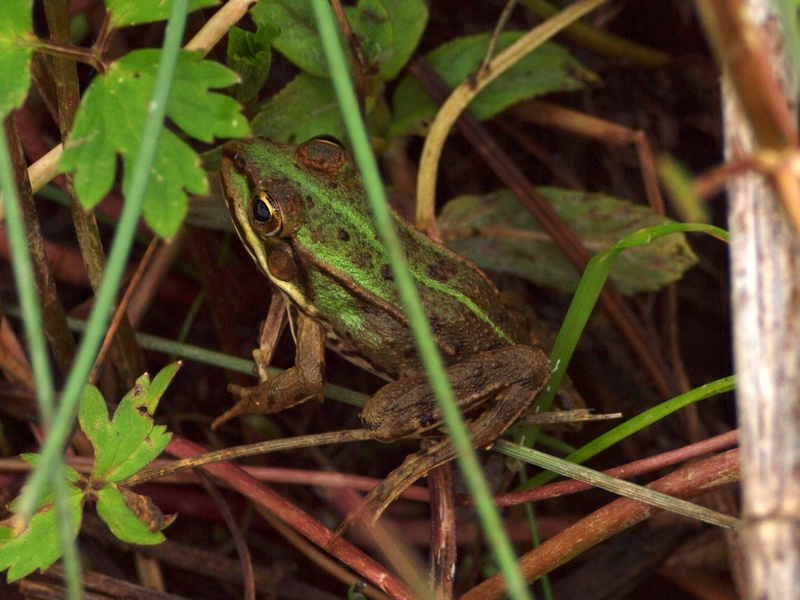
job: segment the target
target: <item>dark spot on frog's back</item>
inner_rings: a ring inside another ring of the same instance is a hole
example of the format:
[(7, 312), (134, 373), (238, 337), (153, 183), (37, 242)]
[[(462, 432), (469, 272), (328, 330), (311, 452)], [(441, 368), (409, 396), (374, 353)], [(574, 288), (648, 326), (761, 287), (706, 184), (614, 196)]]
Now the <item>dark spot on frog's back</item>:
[(386, 281), (390, 281), (393, 280), (393, 275), (390, 266), (387, 264), (383, 264), (380, 271), (382, 279)]
[(434, 314), (429, 317), (429, 323), (431, 327), (432, 332), (436, 335), (441, 335), (443, 328), (443, 320), (439, 316)]
[(382, 309), (375, 305), (369, 303), (365, 303), (362, 307), (362, 311), (367, 314), (376, 315), (381, 313)]
[(458, 273), (458, 269), (456, 265), (443, 259), (439, 259), (429, 264), (426, 270), (427, 276), (436, 281), (443, 283), (447, 282)]
[(306, 195), (305, 199), (307, 204), (309, 208), (313, 208), (315, 204), (314, 201), (313, 197), (310, 195)]
[(346, 229), (340, 227), (338, 230), (337, 236), (340, 241), (347, 242), (350, 240), (350, 235)]
[(419, 418), (419, 424), (423, 429), (427, 429), (431, 427), (437, 423), (437, 419), (432, 416), (423, 416)]

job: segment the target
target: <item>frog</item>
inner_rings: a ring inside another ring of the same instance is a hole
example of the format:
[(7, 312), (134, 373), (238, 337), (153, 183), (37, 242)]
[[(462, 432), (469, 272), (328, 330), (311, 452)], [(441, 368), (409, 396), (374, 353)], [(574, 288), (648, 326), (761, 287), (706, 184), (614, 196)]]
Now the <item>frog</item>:
[[(325, 382), (325, 348), (387, 381), (368, 399), (359, 416), (370, 437), (380, 442), (429, 437), (433, 440), (411, 455), (366, 496), (361, 505), (348, 514), (331, 539), (331, 543), (367, 511), (376, 519), (412, 483), (455, 457), (454, 447), (442, 427), (442, 418), (397, 290), (387, 253), (380, 239), (358, 170), (350, 153), (335, 138), (321, 136), (293, 146), (258, 138), (227, 141), (222, 148), (220, 174), (222, 192), (237, 234), (259, 269), (283, 295), (296, 350), (294, 366), (273, 377), (263, 377), (255, 387), (228, 386), (239, 401), (211, 424), (215, 428), (236, 416), (275, 413), (320, 396)], [(493, 283), (477, 265), (434, 240), (392, 210), (391, 214), (449, 380), (475, 448), (489, 447), (503, 432), (527, 412), (550, 376), (550, 361), (517, 311), (507, 309)]]

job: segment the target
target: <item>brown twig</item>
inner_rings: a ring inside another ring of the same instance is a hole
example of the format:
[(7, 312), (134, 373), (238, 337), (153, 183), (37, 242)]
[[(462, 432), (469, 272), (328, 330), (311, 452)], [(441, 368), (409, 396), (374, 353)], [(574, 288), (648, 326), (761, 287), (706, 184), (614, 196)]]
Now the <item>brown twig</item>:
[(24, 223), (26, 240), (31, 256), (37, 293), (42, 312), (45, 332), (55, 359), (60, 371), (64, 376), (69, 371), (76, 349), (75, 340), (67, 324), (66, 315), (57, 293), (55, 283), (45, 251), (43, 238), (37, 214), (22, 147), (13, 122), (13, 116), (4, 120), (4, 125), (18, 188), (20, 208)]
[[(660, 511), (656, 508), (627, 498), (620, 498), (582, 519), (520, 558), (519, 565), (527, 581), (531, 582), (603, 541)], [(713, 490), (738, 480), (739, 451), (734, 449), (676, 471), (658, 480), (646, 487), (680, 498), (688, 499)], [(504, 596), (506, 591), (504, 581), (500, 575), (494, 575), (462, 596), (462, 600), (498, 600)]]
[(250, 552), (245, 538), (227, 503), (216, 485), (202, 469), (197, 469), (196, 473), (206, 492), (214, 503), (222, 517), (234, 541), (242, 571), (243, 586), (245, 593), (245, 600), (255, 600), (256, 596), (253, 565)]
[(456, 565), (457, 552), (456, 523), (454, 499), (454, 482), (451, 462), (434, 469), (428, 476), (428, 485), (431, 496), (431, 542), (430, 546), (431, 568), (431, 580), (435, 587), (434, 597), (438, 600), (448, 600), (453, 597), (453, 588)]
[[(270, 510), (274, 515), (300, 532), (308, 539), (320, 547), (325, 547), (332, 534), (331, 530), (272, 490), (251, 477), (238, 467), (228, 462), (208, 464), (202, 468), (246, 497)], [(331, 547), (330, 552), (366, 578), (393, 598), (412, 600), (415, 596), (408, 587), (379, 564), (344, 539), (340, 539)], [(175, 456), (183, 458), (199, 455), (205, 452), (204, 448), (185, 439), (174, 437), (166, 450)]]

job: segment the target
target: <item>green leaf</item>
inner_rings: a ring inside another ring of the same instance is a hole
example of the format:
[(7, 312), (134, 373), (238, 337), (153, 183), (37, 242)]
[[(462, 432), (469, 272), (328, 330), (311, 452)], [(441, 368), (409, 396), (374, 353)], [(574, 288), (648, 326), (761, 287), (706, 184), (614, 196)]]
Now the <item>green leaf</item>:
[(241, 82), (235, 89), (236, 99), (243, 103), (248, 102), (254, 99), (266, 80), (271, 66), (271, 43), (279, 33), (278, 29), (268, 24), (259, 26), (255, 33), (245, 31), (236, 27), (229, 30), (227, 51), (228, 61), (228, 66), (239, 75)]
[[(532, 217), (508, 190), (503, 190), (485, 197), (462, 196), (447, 202), (438, 221), (441, 233), (448, 246), (483, 268), (511, 274), (564, 292), (574, 292), (580, 278), (579, 274)], [(642, 228), (671, 221), (647, 208), (601, 194), (590, 194), (548, 187), (537, 188), (581, 239), (589, 251), (594, 254), (606, 249), (627, 235)], [(680, 278), (697, 260), (683, 234), (659, 238), (647, 245), (629, 249), (619, 256), (611, 277), (622, 294), (628, 295), (657, 289)]]
[(79, 411), (80, 426), (95, 447), (95, 462), (92, 477), (110, 482), (119, 482), (139, 471), (157, 457), (167, 445), (172, 435), (161, 425), (155, 425), (152, 416), (162, 395), (177, 370), (179, 363), (175, 363), (164, 368), (156, 377), (152, 385), (148, 375), (144, 374), (137, 380), (136, 384), (121, 401), (110, 423), (101, 395), (93, 386), (86, 386)]
[[(105, 0), (106, 9), (109, 15), (111, 29), (132, 25), (168, 19), (172, 3), (161, 0)], [(220, 0), (189, 0), (189, 12), (218, 4)]]
[[(58, 514), (51, 498), (36, 510), (27, 528), (17, 534), (9, 527), (0, 527), (0, 570), (8, 569), (7, 579), (10, 583), (28, 575), (37, 569), (46, 569), (61, 556), (61, 548), (58, 530)], [(70, 532), (73, 539), (77, 536), (81, 522), (84, 493), (70, 484), (67, 501), (70, 512)]]
[(32, 32), (32, 0), (3, 0), (0, 4), (0, 59), (0, 119), (4, 118), (14, 109), (21, 105), (29, 87), (31, 71), (30, 67), (33, 50), (33, 43), (36, 39)]
[[(160, 54), (159, 50), (140, 50), (128, 54), (113, 64), (105, 75), (96, 77), (84, 95), (70, 137), (65, 145), (61, 166), (66, 171), (75, 171), (75, 187), (85, 207), (92, 208), (110, 189), (115, 177), (117, 154), (121, 155), (123, 164), (123, 191), (127, 190), (145, 121), (147, 106), (151, 98)], [(198, 53), (183, 52), (179, 61), (167, 114), (188, 135), (209, 143), (215, 137), (236, 137), (248, 134), (248, 125), (234, 100), (221, 94), (211, 93), (207, 89), (226, 87), (236, 82), (235, 74), (217, 63), (203, 60)], [(168, 237), (176, 232), (186, 212), (186, 193), (207, 193), (207, 182), (196, 152), (174, 133), (165, 129), (162, 134), (144, 206), (144, 219), (159, 236)]]
[[(68, 482), (73, 483), (77, 483), (84, 479), (80, 472), (70, 467), (64, 465), (62, 467), (64, 475)], [(38, 467), (41, 456), (36, 453), (22, 453), (20, 458), (35, 468)], [(11, 504), (13, 505), (16, 500)]]
[[(113, 443), (108, 412), (105, 401), (99, 391), (94, 385), (86, 384), (79, 405), (79, 422), (81, 429), (87, 436), (96, 449), (111, 446)], [(95, 459), (94, 471), (105, 472), (110, 466), (98, 462), (98, 455)]]
[(305, 73), (300, 73), (279, 92), (264, 103), (261, 110), (251, 123), (254, 135), (285, 143), (299, 143), (318, 135), (327, 134), (345, 140), (345, 131), (337, 101), (330, 80), (311, 76)]
[[(97, 499), (97, 512), (118, 538), (130, 543), (153, 544), (163, 541), (164, 536), (159, 532), (170, 524), (175, 517), (165, 517), (150, 499), (110, 483), (121, 480), (145, 466), (161, 453), (171, 436), (163, 426), (155, 426), (152, 417), (160, 399), (179, 368), (180, 363), (173, 363), (160, 371), (151, 383), (147, 373), (138, 379), (133, 389), (122, 399), (111, 423), (103, 397), (94, 386), (87, 385), (82, 396), (79, 413), (80, 425), (95, 448), (95, 462), (91, 483), (72, 468), (64, 468), (68, 484), (67, 504), (70, 512), (70, 535), (74, 540), (80, 527), (83, 502), (89, 489)], [(58, 515), (53, 502), (52, 491), (47, 489), (27, 528), (18, 533), (10, 527), (0, 527), (0, 569), (8, 569), (8, 580), (13, 581), (29, 574), (36, 569), (45, 569), (61, 556)], [(37, 454), (23, 454), (22, 459), (36, 467), (40, 458)], [(17, 512), (18, 498), (10, 504), (11, 512)]]
[(360, 0), (355, 7), (344, 7), (354, 33), (361, 41), (362, 49), (368, 66), (377, 68), (381, 79), (387, 81), (395, 77), (406, 63), (417, 46), (428, 20), (428, 10), (423, 0)]
[(694, 177), (690, 170), (675, 158), (665, 155), (656, 160), (656, 168), (668, 192), (674, 208), (682, 220), (688, 222), (698, 222), (707, 223), (711, 221), (711, 216), (707, 204), (700, 198), (694, 183)]
[(274, 47), (290, 61), (306, 73), (319, 77), (327, 77), (328, 73), (327, 62), (321, 46), (313, 11), (310, 3), (293, 0), (259, 0), (250, 11), (251, 17), (258, 26), (271, 25), (279, 28), (280, 34), (274, 41)]
[(379, 71), (381, 66), (391, 55), (394, 43), (394, 31), (388, 14), (381, 0), (359, 0), (356, 6), (344, 7), (345, 14), (356, 38), (359, 42), (364, 63), (366, 73)]
[(97, 492), (97, 511), (99, 516), (109, 527), (112, 532), (118, 539), (130, 543), (145, 545), (151, 545), (161, 543), (164, 539), (164, 535), (160, 532), (173, 521), (172, 517), (165, 518), (150, 498), (135, 493), (123, 488), (121, 489), (113, 485), (107, 485)]
[[(418, 44), (427, 23), (428, 11), (423, 0), (359, 0), (356, 6), (345, 6), (345, 12), (354, 34), (359, 39), (367, 71), (377, 72), (382, 80), (387, 81), (394, 77), (406, 63)], [(273, 24), (282, 31), (273, 46), (289, 60), (307, 74), (319, 77), (328, 77), (328, 66), (321, 47), (314, 14), (309, 3), (290, 0), (261, 0), (251, 10), (252, 19), (259, 25)]]
[[(554, 43), (546, 43), (527, 55), (483, 90), (470, 105), (470, 112), (480, 120), (489, 119), (519, 101), (553, 92), (580, 89), (589, 81), (597, 81), (597, 76), (583, 67), (564, 47)], [(458, 38), (440, 46), (425, 57), (449, 86), (455, 87), (475, 72), (486, 56), (490, 34), (480, 34)], [(394, 94), (395, 121), (389, 133), (392, 137), (410, 132), (423, 133), (427, 122), (436, 114), (436, 106), (418, 82), (408, 74), (401, 81)], [(499, 36), (495, 52), (499, 53), (523, 36), (524, 32), (505, 32)]]
[(146, 409), (149, 414), (153, 415), (157, 409), (158, 403), (182, 365), (181, 361), (177, 361), (167, 365), (158, 372), (151, 382), (147, 400)]

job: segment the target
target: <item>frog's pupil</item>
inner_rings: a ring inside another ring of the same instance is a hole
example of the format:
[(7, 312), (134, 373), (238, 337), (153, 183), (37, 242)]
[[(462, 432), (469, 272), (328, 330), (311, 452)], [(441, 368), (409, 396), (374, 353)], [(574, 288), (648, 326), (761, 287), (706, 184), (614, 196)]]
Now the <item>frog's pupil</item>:
[(256, 222), (263, 223), (269, 222), (272, 218), (272, 214), (268, 205), (264, 200), (259, 200), (253, 204), (253, 217)]

